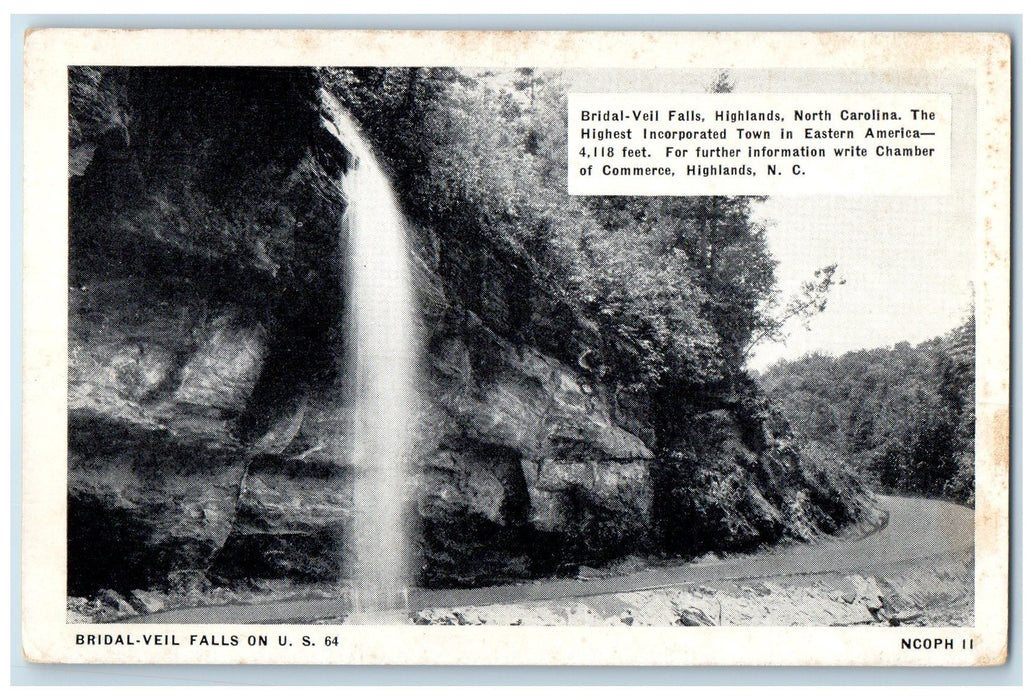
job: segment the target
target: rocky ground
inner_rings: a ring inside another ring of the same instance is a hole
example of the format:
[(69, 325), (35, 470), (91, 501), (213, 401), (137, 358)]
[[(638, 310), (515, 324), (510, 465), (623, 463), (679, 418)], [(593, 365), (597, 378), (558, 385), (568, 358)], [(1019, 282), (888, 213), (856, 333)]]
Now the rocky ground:
[(233, 585), (220, 585), (199, 574), (194, 576), (183, 576), (167, 591), (136, 589), (126, 596), (109, 589), (101, 590), (96, 595), (87, 597), (69, 596), (67, 606), (67, 620), (68, 624), (118, 622), (175, 609), (189, 609), (208, 606), (245, 605), (315, 598), (332, 599), (346, 596), (345, 589), (338, 585), (328, 584), (301, 584), (287, 580), (255, 580)]
[(970, 561), (916, 568), (888, 577), (859, 575), (827, 575), (748, 581), (619, 593), (581, 598), (528, 603), (424, 609), (411, 617), (414, 624), (459, 625), (469, 624), (536, 625), (750, 626), (847, 626), (862, 625), (967, 626), (973, 624), (973, 581)]
[[(759, 625), (782, 626), (843, 626), (860, 625), (967, 626), (973, 624), (973, 559), (971, 553), (952, 561), (925, 561), (899, 565), (881, 575), (861, 574), (816, 574), (716, 582), (705, 585), (675, 586), (583, 596), (482, 605), (425, 607), (397, 621), (423, 625), (546, 625), (740, 626)], [(255, 581), (246, 586), (222, 587), (192, 579), (167, 593), (134, 591), (128, 598), (107, 590), (92, 598), (69, 598), (68, 623), (124, 621), (167, 610), (205, 606), (273, 604), (297, 600), (346, 600), (348, 587), (337, 585), (302, 585), (280, 581)], [(649, 563), (631, 559), (605, 571), (582, 567), (577, 578), (604, 581), (627, 575), (629, 569), (648, 573)], [(552, 579), (527, 583), (528, 598), (533, 598), (537, 587), (563, 585), (568, 579)], [(345, 614), (308, 620), (318, 624), (343, 624), (356, 621)]]

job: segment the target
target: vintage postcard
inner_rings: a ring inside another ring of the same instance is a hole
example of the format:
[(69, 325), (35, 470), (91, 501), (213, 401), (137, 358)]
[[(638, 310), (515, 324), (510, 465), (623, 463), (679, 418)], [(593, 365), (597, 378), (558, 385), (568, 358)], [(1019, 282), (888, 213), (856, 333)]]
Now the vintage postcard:
[(27, 661), (83, 663), (813, 665), (1000, 665), (1008, 656), (1011, 47), (1007, 34), (228, 31), (43, 29), (25, 36), (24, 336), (22, 638)]

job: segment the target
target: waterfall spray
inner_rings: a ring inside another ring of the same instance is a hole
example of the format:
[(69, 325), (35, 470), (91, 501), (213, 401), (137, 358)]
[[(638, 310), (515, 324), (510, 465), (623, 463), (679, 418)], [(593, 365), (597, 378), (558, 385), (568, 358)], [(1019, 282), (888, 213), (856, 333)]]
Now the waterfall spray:
[(406, 514), (411, 495), (412, 422), (416, 393), (415, 386), (416, 336), (405, 221), (399, 209), (390, 182), (352, 120), (331, 95), (324, 93), (324, 102), (331, 116), (330, 125), (353, 158), (340, 184), (347, 204), (341, 227), (342, 271), (349, 303), (343, 320), (348, 340), (350, 401), (343, 401), (352, 418), (350, 460), (354, 470), (354, 511), (351, 530), (353, 619), (376, 619), (381, 612), (403, 608), (411, 575)]

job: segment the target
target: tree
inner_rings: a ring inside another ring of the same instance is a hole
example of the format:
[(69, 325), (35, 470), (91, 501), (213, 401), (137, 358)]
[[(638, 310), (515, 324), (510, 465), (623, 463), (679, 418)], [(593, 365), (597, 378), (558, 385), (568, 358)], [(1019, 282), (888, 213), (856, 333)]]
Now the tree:
[(813, 279), (803, 283), (799, 292), (782, 309), (776, 309), (773, 304), (762, 314), (760, 322), (755, 326), (753, 338), (743, 350), (745, 357), (761, 340), (770, 340), (778, 342), (784, 340), (786, 325), (793, 320), (801, 321), (805, 329), (810, 330), (809, 321), (826, 309), (830, 292), (833, 287), (845, 284), (846, 280), (836, 276), (838, 264), (830, 264), (813, 272)]
[(945, 497), (971, 504), (974, 496), (974, 313), (960, 328), (915, 346), (903, 341), (891, 348), (850, 352), (836, 358), (815, 354), (793, 362), (780, 362), (769, 369), (761, 380), (775, 403), (786, 414), (805, 439), (832, 446), (846, 462), (862, 467), (886, 491)]

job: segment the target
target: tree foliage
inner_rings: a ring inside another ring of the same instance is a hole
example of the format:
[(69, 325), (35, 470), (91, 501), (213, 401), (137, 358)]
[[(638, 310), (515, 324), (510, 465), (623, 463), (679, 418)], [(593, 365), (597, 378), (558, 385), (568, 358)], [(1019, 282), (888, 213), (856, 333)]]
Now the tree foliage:
[(815, 354), (794, 362), (780, 362), (767, 371), (762, 381), (774, 401), (806, 438), (835, 450), (846, 461), (865, 469), (885, 491), (945, 497), (971, 504), (974, 498), (975, 385), (974, 381), (975, 329), (973, 314), (965, 324), (947, 334), (914, 346), (902, 341), (892, 348), (849, 352), (837, 358)]

